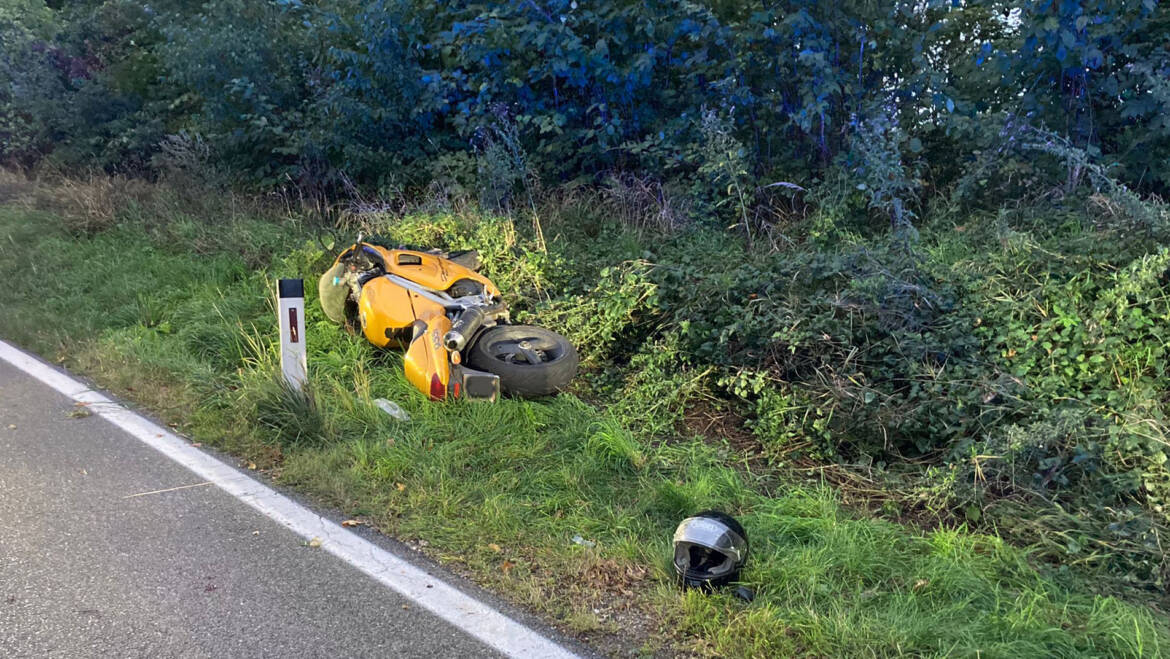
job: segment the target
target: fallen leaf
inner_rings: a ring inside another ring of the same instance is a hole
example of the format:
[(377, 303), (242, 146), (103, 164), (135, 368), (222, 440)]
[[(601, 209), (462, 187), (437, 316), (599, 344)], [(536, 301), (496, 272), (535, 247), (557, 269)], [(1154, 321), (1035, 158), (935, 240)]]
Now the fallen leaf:
[(74, 419), (85, 418), (93, 415), (92, 411), (84, 408), (78, 408), (71, 411), (67, 416)]
[(626, 567), (626, 576), (632, 581), (641, 581), (646, 577), (647, 571), (644, 566), (631, 565)]
[(401, 492), (405, 490), (406, 489), (406, 485), (402, 483), (397, 483), (396, 486), (397, 490)]
[(502, 549), (498, 544), (494, 543), (489, 543), (491, 544), (488, 544), (489, 549), (497, 553), (501, 553)]
[(913, 586), (913, 590), (916, 591), (929, 584), (929, 580), (925, 579), (918, 579)]
[(344, 520), (341, 524), (344, 527), (355, 527), (361, 525), (360, 521), (353, 519)]
[(506, 560), (501, 563), (500, 569), (506, 574), (509, 574), (514, 565), (511, 561)]
[(252, 462), (248, 462), (247, 467), (250, 470), (255, 470), (258, 468), (257, 467), (256, 463)]
[(308, 543), (309, 548), (319, 548), (322, 544), (322, 540), (318, 537), (313, 537)]
[(195, 442), (191, 444), (194, 447), (202, 447), (202, 443), (198, 442)]

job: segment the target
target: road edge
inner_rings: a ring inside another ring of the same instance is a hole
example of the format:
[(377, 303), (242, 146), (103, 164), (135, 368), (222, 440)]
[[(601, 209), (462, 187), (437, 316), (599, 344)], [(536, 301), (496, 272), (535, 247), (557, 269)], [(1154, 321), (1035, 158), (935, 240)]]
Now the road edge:
[(140, 415), (82, 382), (5, 341), (0, 339), (0, 359), (97, 414), (128, 434), (307, 540), (319, 539), (321, 548), (477, 640), (509, 657), (529, 657), (570, 658), (580, 655), (474, 597), (450, 585), (381, 547), (357, 535), (195, 447), (178, 435)]

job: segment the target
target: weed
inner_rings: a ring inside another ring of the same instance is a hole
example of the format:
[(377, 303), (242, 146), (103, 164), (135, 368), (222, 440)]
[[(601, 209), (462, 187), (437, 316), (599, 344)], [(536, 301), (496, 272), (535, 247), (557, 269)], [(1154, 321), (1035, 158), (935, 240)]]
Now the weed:
[(614, 418), (608, 417), (596, 423), (589, 433), (585, 445), (585, 450), (600, 461), (618, 468), (636, 469), (645, 466), (646, 459), (641, 447), (633, 435)]
[(654, 235), (669, 235), (693, 223), (692, 212), (686, 196), (657, 180), (628, 174), (609, 175), (602, 188), (603, 213), (636, 230)]
[(478, 180), (481, 184), (481, 208), (507, 212), (514, 208), (513, 194), (520, 188), (531, 216), (536, 243), (541, 252), (546, 251), (545, 239), (535, 201), (534, 189), (539, 183), (535, 173), (529, 166), (526, 152), (521, 142), (518, 125), (509, 115), (505, 107), (501, 105), (494, 108), (495, 122), (487, 128), (480, 131), (476, 148)]
[(729, 111), (728, 116), (722, 116), (716, 109), (703, 107), (700, 128), (702, 139), (700, 174), (707, 177), (710, 183), (718, 189), (715, 206), (733, 205), (737, 222), (731, 228), (742, 227), (750, 243), (753, 238), (753, 228), (749, 220), (749, 209), (752, 193), (745, 149), (735, 136), (733, 128), (734, 108)]
[(915, 214), (910, 207), (917, 199), (917, 172), (905, 165), (900, 145), (906, 139), (895, 118), (883, 112), (874, 117), (863, 121), (854, 118), (855, 131), (852, 137), (850, 158), (856, 161), (854, 169), (858, 179), (857, 188), (864, 191), (869, 198), (871, 207), (889, 216), (891, 229), (896, 233), (912, 233)]

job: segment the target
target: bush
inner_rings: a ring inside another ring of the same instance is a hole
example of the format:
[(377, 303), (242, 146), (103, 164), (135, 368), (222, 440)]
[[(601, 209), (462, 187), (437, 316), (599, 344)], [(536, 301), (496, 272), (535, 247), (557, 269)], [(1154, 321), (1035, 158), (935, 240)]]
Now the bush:
[[(1078, 5), (1028, 5), (1006, 22), (986, 3), (895, 4), (790, 2), (783, 5), (704, 5), (676, 0), (588, 5), (569, 1), (431, 4), (403, 0), (251, 3), (234, 0), (206, 3), (88, 0), (52, 10), (32, 0), (23, 0), (2, 15), (6, 59), (0, 64), (10, 157), (32, 162), (55, 148), (63, 162), (119, 168), (145, 166), (163, 136), (189, 130), (205, 136), (223, 162), (247, 182), (271, 189), (293, 181), (322, 195), (343, 189), (346, 178), (374, 190), (391, 184), (423, 189), (435, 176), (438, 161), (515, 142), (528, 157), (528, 169), (557, 182), (582, 177), (599, 181), (618, 170), (691, 183), (738, 224), (770, 223), (744, 211), (769, 184), (798, 179), (802, 185), (842, 163), (866, 179), (875, 203), (900, 222), (919, 183), (901, 153), (922, 159), (922, 176), (941, 186), (961, 177), (965, 165), (996, 149), (988, 140), (1001, 116), (1026, 117), (1057, 130), (1072, 146), (1117, 164), (1118, 177), (1141, 192), (1166, 192), (1170, 129), (1162, 117), (1169, 102), (1165, 16), (1142, 3), (1123, 3), (1092, 13)], [(516, 128), (506, 141), (496, 132), (503, 113)], [(875, 184), (875, 178), (900, 169), (901, 185)]]

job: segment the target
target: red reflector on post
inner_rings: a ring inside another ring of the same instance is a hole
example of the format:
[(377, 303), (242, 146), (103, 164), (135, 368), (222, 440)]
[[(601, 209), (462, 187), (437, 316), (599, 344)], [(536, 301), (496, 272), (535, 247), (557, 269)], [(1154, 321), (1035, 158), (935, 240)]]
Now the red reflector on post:
[(430, 387), (430, 397), (432, 400), (439, 401), (444, 400), (446, 396), (446, 392), (444, 387), (437, 374), (433, 374), (432, 377)]
[(461, 395), (461, 382), (456, 381), (453, 386), (453, 398), (458, 399)]
[(291, 307), (288, 309), (289, 321), (290, 343), (299, 343), (299, 335), (298, 326), (299, 328), (298, 316), (296, 307)]

